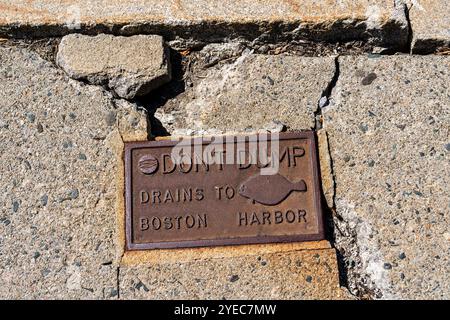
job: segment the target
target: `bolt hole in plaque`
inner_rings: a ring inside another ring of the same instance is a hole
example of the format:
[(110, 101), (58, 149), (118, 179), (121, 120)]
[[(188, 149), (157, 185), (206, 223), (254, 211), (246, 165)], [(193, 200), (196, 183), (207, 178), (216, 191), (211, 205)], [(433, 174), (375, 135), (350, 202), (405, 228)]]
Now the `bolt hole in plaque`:
[(320, 240), (324, 238), (315, 134), (311, 131), (306, 132), (278, 133), (254, 135), (204, 137), (169, 140), (125, 143), (126, 239), (127, 249), (131, 250), (263, 243)]

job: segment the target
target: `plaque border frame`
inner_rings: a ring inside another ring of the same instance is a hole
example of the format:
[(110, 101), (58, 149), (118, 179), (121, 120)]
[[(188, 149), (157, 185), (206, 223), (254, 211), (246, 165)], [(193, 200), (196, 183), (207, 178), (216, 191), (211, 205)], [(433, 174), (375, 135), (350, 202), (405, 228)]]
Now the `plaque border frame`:
[[(258, 236), (234, 238), (225, 238), (194, 240), (168, 241), (162, 242), (132, 243), (132, 200), (131, 189), (132, 191), (131, 158), (132, 150), (140, 148), (154, 148), (175, 146), (177, 141), (167, 139), (167, 140), (133, 142), (124, 142), (125, 206), (125, 243), (126, 250), (168, 249), (173, 248), (183, 248), (204, 247), (234, 245), (255, 244), (280, 243), (311, 241), (324, 240), (325, 236), (321, 194), (321, 178), (319, 172), (319, 165), (316, 133), (313, 131), (298, 131), (296, 132), (285, 132), (279, 133), (279, 140), (306, 139), (310, 144), (310, 155), (309, 160), (311, 164), (313, 181), (315, 181), (313, 190), (315, 210), (317, 214), (318, 232), (310, 234), (303, 234), (280, 236)], [(206, 139), (216, 137), (214, 136), (178, 137), (185, 138), (195, 139), (201, 138)], [(247, 134), (237, 135), (232, 135), (235, 140), (237, 136), (260, 136), (257, 134)], [(266, 137), (263, 141), (269, 139), (271, 134), (269, 132)], [(205, 145), (208, 142), (204, 141)]]

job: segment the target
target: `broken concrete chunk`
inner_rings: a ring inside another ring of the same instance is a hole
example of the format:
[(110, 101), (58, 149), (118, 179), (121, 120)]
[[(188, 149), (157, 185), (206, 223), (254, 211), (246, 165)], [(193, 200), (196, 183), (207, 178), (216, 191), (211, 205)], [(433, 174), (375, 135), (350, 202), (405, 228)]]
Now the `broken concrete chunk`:
[[(335, 69), (333, 57), (313, 58), (281, 55), (275, 56), (257, 55), (245, 52), (233, 62), (208, 69), (204, 76), (200, 77), (184, 94), (177, 97), (176, 103), (168, 103), (154, 114), (172, 135), (207, 134), (230, 132), (242, 132), (266, 130), (273, 131), (310, 129), (314, 127), (315, 121), (314, 113), (316, 112), (321, 95), (333, 77)], [(273, 124), (277, 124), (278, 130)]]
[(423, 54), (444, 51), (450, 51), (450, 14), (447, 0), (403, 0), (408, 3), (410, 20), (413, 33), (411, 48), (413, 53), (419, 53)]
[(77, 34), (71, 34), (63, 38), (59, 46), (56, 60), (58, 65), (66, 71), (71, 78), (88, 81), (93, 84), (106, 85), (122, 98), (130, 99), (147, 94), (171, 79), (169, 55), (169, 50), (165, 45), (162, 37), (153, 35), (139, 35), (128, 37), (116, 36), (101, 34), (93, 37)]

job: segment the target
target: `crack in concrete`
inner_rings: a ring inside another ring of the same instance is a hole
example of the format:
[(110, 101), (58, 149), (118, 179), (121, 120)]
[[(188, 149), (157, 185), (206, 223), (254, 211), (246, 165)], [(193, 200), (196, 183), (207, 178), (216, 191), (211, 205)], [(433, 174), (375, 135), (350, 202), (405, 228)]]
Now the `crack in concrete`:
[(408, 27), (408, 35), (406, 49), (405, 51), (410, 54), (412, 54), (412, 47), (413, 35), (413, 31), (411, 22), (410, 17), (410, 11), (414, 4), (412, 2), (411, 4), (408, 8), (408, 6), (405, 2), (404, 5), (404, 12)]
[[(330, 142), (327, 134), (329, 162), (333, 184), (332, 207), (323, 206), (328, 210), (325, 213), (327, 230), (331, 236), (329, 240), (331, 244), (337, 251), (337, 260), (341, 286), (346, 287), (353, 296), (359, 299), (377, 299), (383, 296), (381, 291), (368, 273), (364, 271), (362, 259), (358, 241), (361, 240), (357, 231), (364, 229), (364, 221), (361, 221), (356, 215), (352, 221), (346, 220), (344, 216), (349, 216), (349, 214), (345, 215), (337, 210), (337, 182), (336, 175)], [(318, 103), (318, 110), (317, 114), (323, 121), (322, 109), (329, 105), (333, 91), (337, 85), (340, 74), (340, 64), (339, 57), (335, 58), (335, 72), (332, 79), (323, 92), (322, 96)], [(320, 122), (321, 129), (324, 122)]]
[[(218, 21), (198, 21), (188, 24), (178, 24), (147, 22), (131, 24), (118, 22), (111, 24), (99, 23), (95, 25), (80, 24), (80, 28), (74, 31), (88, 35), (96, 35), (102, 33), (124, 36), (129, 36), (139, 34), (155, 34), (163, 36), (167, 41), (173, 41), (180, 44), (179, 48), (187, 49), (192, 45), (196, 46), (210, 43), (225, 42), (241, 39), (250, 43), (255, 42), (266, 44), (283, 42), (288, 43), (295, 41), (334, 43), (345, 43), (355, 40), (399, 49), (399, 43), (395, 40), (395, 36), (402, 37), (405, 33), (394, 21), (382, 28), (389, 29), (372, 34), (365, 24), (358, 20), (351, 21), (349, 26), (349, 21), (338, 18), (330, 24), (324, 23), (316, 25), (307, 24), (302, 26), (300, 20), (290, 21), (269, 21), (271, 20), (234, 22)], [(75, 32), (66, 25), (29, 25), (23, 24), (21, 25), (5, 25), (0, 28), (0, 37), (23, 39), (40, 39), (48, 37), (59, 37)]]
[(51, 37), (40, 39), (17, 39), (13, 38), (9, 39), (4, 39), (5, 41), (0, 42), (0, 45), (5, 46), (15, 47), (22, 48), (36, 52), (41, 58), (52, 63), (54, 66), (59, 68), (56, 63), (56, 54), (58, 47), (61, 38)]
[[(337, 184), (332, 155), (329, 148), (330, 163), (333, 182), (333, 194), (332, 207), (327, 209), (331, 222), (328, 222), (331, 236), (330, 242), (337, 251), (339, 270), (341, 285), (347, 288), (352, 295), (361, 299), (373, 299), (382, 297), (381, 291), (367, 273), (363, 271), (358, 242), (358, 225), (354, 226), (344, 218), (342, 214), (336, 210), (336, 196)], [(144, 99), (136, 100), (137, 107), (147, 108), (148, 140), (157, 136), (166, 136), (170, 134), (160, 121), (154, 116), (156, 109), (162, 106), (169, 100), (174, 98), (185, 90), (185, 80), (191, 71), (189, 65), (183, 66), (181, 54), (173, 49), (171, 56), (174, 78), (171, 82), (156, 90)], [(322, 113), (322, 109), (329, 105), (332, 94), (340, 76), (339, 55), (335, 57), (335, 70), (332, 78), (322, 93), (319, 99), (316, 111), (314, 112), (315, 120), (314, 131), (322, 129), (324, 121)], [(21, 46), (37, 52), (47, 60), (52, 62), (56, 66), (54, 58), (59, 39), (46, 41), (40, 40), (26, 42), (19, 40), (8, 40), (7, 45)], [(404, 5), (405, 14), (408, 25), (408, 39), (407, 46), (404, 50), (411, 54), (413, 33), (409, 13), (411, 7)], [(286, 48), (286, 43), (278, 43), (266, 52), (257, 52), (263, 54), (295, 53), (292, 48)], [(120, 266), (117, 266), (116, 273), (117, 299), (120, 299)], [(114, 96), (111, 100), (116, 109)], [(214, 65), (222, 61), (214, 61)], [(392, 54), (396, 51), (388, 53), (384, 54)]]
[(116, 281), (117, 299), (120, 299), (120, 266), (118, 266), (116, 270)]
[(322, 129), (323, 125), (322, 109), (329, 105), (329, 100), (333, 90), (338, 80), (340, 72), (339, 63), (339, 55), (334, 58), (335, 68), (334, 73), (332, 78), (325, 89), (322, 92), (320, 99), (319, 99), (316, 111), (314, 113), (315, 120), (315, 124), (314, 131)]
[[(348, 226), (340, 215), (336, 211), (336, 176), (334, 168), (334, 164), (330, 148), (330, 142), (327, 134), (325, 130), (325, 135), (327, 147), (326, 153), (328, 152), (331, 177), (333, 184), (333, 191), (331, 205), (325, 201), (325, 196), (322, 195), (324, 204), (323, 206), (324, 210), (326, 234), (330, 243), (336, 250), (340, 286), (347, 288), (348, 292), (356, 298), (361, 299), (365, 298), (364, 294), (361, 294), (361, 290), (355, 288), (353, 284), (353, 279), (352, 270), (347, 261), (345, 247), (340, 245), (340, 238), (344, 237), (352, 239), (356, 239), (356, 234), (352, 230), (348, 231)], [(319, 100), (315, 116), (315, 126), (314, 131), (323, 130), (323, 120), (322, 109), (329, 105), (332, 93), (339, 79), (340, 71), (339, 56), (336, 56), (334, 61), (335, 65), (334, 73), (327, 86), (323, 91)], [(359, 251), (352, 247), (352, 251), (359, 257)], [(344, 227), (345, 231), (341, 231)], [(336, 235), (339, 231), (339, 236)]]

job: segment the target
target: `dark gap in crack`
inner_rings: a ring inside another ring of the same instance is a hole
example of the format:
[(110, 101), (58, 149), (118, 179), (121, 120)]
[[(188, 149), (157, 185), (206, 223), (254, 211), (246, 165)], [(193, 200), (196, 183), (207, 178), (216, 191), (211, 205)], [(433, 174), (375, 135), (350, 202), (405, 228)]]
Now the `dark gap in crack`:
[(170, 136), (170, 132), (166, 129), (159, 119), (154, 116), (157, 109), (164, 106), (166, 102), (174, 98), (185, 91), (186, 86), (184, 76), (185, 67), (183, 61), (184, 57), (177, 51), (171, 48), (170, 49), (170, 56), (172, 80), (146, 95), (142, 97), (138, 97), (135, 102), (139, 106), (143, 108), (147, 111), (148, 137), (148, 141), (160, 136)]
[[(321, 197), (321, 201), (324, 219), (325, 237), (330, 243), (332, 247), (336, 249), (336, 255), (338, 267), (339, 279), (339, 283), (341, 287), (347, 288), (348, 292), (353, 295), (349, 287), (349, 281), (347, 267), (345, 260), (341, 252), (336, 248), (335, 243), (336, 242), (335, 235), (339, 230), (335, 223), (334, 219), (337, 217), (336, 213), (335, 204), (336, 186), (335, 179), (335, 175), (333, 169), (333, 161), (331, 157), (331, 153), (329, 149), (329, 142), (327, 134), (325, 133), (326, 142), (327, 146), (327, 151), (330, 157), (330, 163), (331, 173), (333, 181), (333, 189), (332, 208), (329, 207), (325, 197), (324, 191), (322, 187), (322, 183), (320, 182)], [(318, 163), (319, 169), (320, 173), (320, 163)]]
[(329, 105), (329, 99), (334, 88), (338, 80), (340, 72), (339, 60), (339, 55), (335, 57), (334, 62), (335, 68), (333, 76), (331, 80), (328, 84), (326, 88), (322, 91), (321, 98), (319, 99), (316, 111), (314, 113), (315, 122), (314, 131), (320, 130), (323, 125), (322, 113), (322, 109)]
[(327, 141), (328, 150), (327, 151), (329, 155), (329, 163), (331, 171), (331, 175), (333, 180), (333, 185), (332, 208), (328, 207), (324, 196), (323, 196), (325, 220), (326, 233), (328, 236), (327, 241), (328, 239), (330, 243), (336, 250), (336, 255), (338, 267), (339, 279), (340, 286), (347, 288), (348, 292), (354, 296), (360, 298), (359, 296), (353, 294), (350, 289), (348, 271), (348, 267), (345, 258), (340, 250), (336, 246), (336, 232), (341, 232), (338, 227), (335, 223), (335, 219), (343, 219), (336, 213), (336, 207), (335, 203), (336, 199), (336, 179), (334, 169), (334, 164), (333, 159), (331, 155), (330, 146), (329, 142), (328, 135), (325, 134)]
[[(325, 131), (326, 143), (328, 147), (327, 151), (329, 156), (329, 164), (333, 181), (333, 188), (332, 207), (328, 207), (322, 190), (322, 199), (324, 214), (324, 222), (326, 238), (336, 251), (336, 255), (338, 268), (340, 286), (346, 288), (351, 295), (360, 300), (371, 300), (375, 298), (383, 297), (377, 288), (372, 288), (366, 284), (366, 280), (365, 275), (354, 269), (358, 262), (348, 257), (349, 252), (354, 252), (357, 240), (356, 230), (349, 227), (348, 222), (336, 211), (336, 195), (337, 188), (336, 175), (334, 169), (334, 162), (330, 148), (330, 142), (328, 136)], [(350, 241), (342, 243), (342, 238), (350, 239)], [(358, 283), (355, 287), (355, 279), (357, 279)], [(356, 254), (360, 256), (359, 249)]]
[(117, 299), (120, 299), (120, 266), (118, 266), (116, 270), (116, 279), (117, 295)]
[(412, 49), (413, 31), (412, 26), (410, 18), (410, 10), (413, 6), (413, 3), (409, 8), (405, 3), (404, 5), (404, 11), (405, 17), (407, 21), (408, 27), (408, 36), (407, 43), (406, 47), (405, 52), (410, 54), (412, 53)]
[[(333, 208), (328, 208), (325, 203), (326, 225), (326, 231), (329, 236), (327, 239), (336, 251), (336, 255), (339, 275), (339, 282), (341, 287), (345, 287), (352, 296), (360, 300), (372, 300), (378, 298), (382, 298), (382, 295), (378, 288), (368, 285), (366, 275), (356, 268), (359, 262), (353, 258), (351, 252), (357, 251), (356, 255), (359, 256), (361, 254), (357, 248), (357, 237), (356, 230), (349, 227), (348, 222), (336, 211), (336, 192), (337, 186), (335, 173), (333, 169), (334, 167), (333, 159), (329, 151), (331, 172), (334, 183), (333, 186)], [(338, 237), (341, 238), (351, 239), (349, 242), (339, 243)]]
[[(362, 298), (358, 295), (355, 295), (350, 289), (348, 266), (342, 252), (336, 247), (336, 232), (340, 232), (338, 226), (335, 222), (335, 220), (340, 218), (336, 211), (335, 201), (336, 193), (336, 178), (335, 176), (333, 159), (331, 155), (330, 146), (328, 136), (325, 131), (326, 145), (330, 163), (329, 162), (333, 183), (333, 188), (332, 207), (328, 206), (321, 183), (320, 182), (322, 204), (324, 219), (325, 237), (336, 250), (336, 256), (337, 260), (340, 286), (347, 288), (348, 292), (357, 298)], [(333, 76), (327, 86), (323, 91), (317, 107), (317, 111), (315, 113), (315, 126), (314, 131), (322, 129), (323, 120), (322, 117), (322, 109), (329, 105), (329, 100), (333, 90), (335, 87), (339, 78), (340, 74), (339, 56), (335, 56), (334, 63), (335, 67)], [(320, 169), (320, 162), (319, 164), (319, 171)]]
[(4, 46), (14, 47), (26, 49), (35, 52), (43, 59), (50, 62), (55, 66), (58, 67), (56, 63), (56, 56), (58, 48), (61, 38), (57, 37), (47, 37), (49, 38), (35, 39), (17, 39), (13, 38), (7, 39), (4, 43), (0, 42), (1, 45)]

